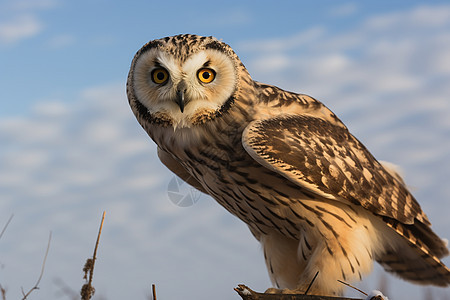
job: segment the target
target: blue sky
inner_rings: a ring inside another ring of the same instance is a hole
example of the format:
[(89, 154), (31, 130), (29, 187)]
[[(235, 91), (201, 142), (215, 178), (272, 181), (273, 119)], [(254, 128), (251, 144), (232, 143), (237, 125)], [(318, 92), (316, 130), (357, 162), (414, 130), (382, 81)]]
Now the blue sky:
[[(171, 1), (113, 1), (99, 0), (74, 2), (55, 0), (21, 0), (17, 1), (3, 1), (0, 5), (0, 16), (2, 23), (0, 34), (1, 69), (8, 71), (0, 74), (3, 88), (0, 93), (0, 99), (8, 99), (6, 107), (2, 105), (1, 115), (8, 114), (18, 114), (26, 112), (34, 101), (51, 98), (57, 98), (66, 101), (79, 90), (87, 86), (115, 81), (124, 80), (130, 61), (130, 54), (135, 52), (142, 44), (151, 39), (179, 33), (196, 33), (202, 35), (214, 35), (239, 49), (239, 42), (256, 39), (288, 37), (302, 31), (319, 26), (327, 28), (331, 34), (351, 29), (359, 26), (363, 20), (379, 13), (401, 11), (421, 4), (417, 1), (365, 1), (364, 3), (331, 1), (260, 1), (256, 3), (249, 1), (239, 1), (215, 2), (205, 5), (204, 1)], [(445, 1), (427, 1), (426, 3), (445, 3)], [(242, 57), (245, 62), (248, 57), (246, 52)]]
[[(149, 40), (179, 33), (192, 33), (217, 36), (234, 48), (255, 79), (297, 92), (307, 93), (321, 100), (334, 111), (377, 158), (398, 164), (403, 170), (406, 181), (430, 218), (437, 233), (449, 239), (450, 113), (450, 5), (445, 1), (366, 1), (362, 2), (318, 1), (229, 1), (225, 3), (197, 1), (119, 1), (4, 0), (0, 7), (0, 227), (14, 213), (14, 218), (0, 242), (0, 283), (7, 288), (8, 299), (20, 298), (20, 287), (30, 288), (37, 278), (49, 230), (54, 234), (41, 289), (33, 293), (31, 299), (65, 298), (61, 293), (61, 282), (76, 291), (82, 284), (81, 269), (85, 259), (91, 254), (102, 210), (107, 211), (94, 282), (98, 295), (108, 299), (146, 299), (152, 283), (157, 283), (159, 299), (210, 299), (204, 294), (217, 293), (224, 299), (239, 299), (231, 288), (243, 282), (257, 290), (265, 290), (269, 284), (259, 246), (244, 225), (207, 197), (202, 195), (195, 205), (185, 208), (174, 205), (168, 197), (168, 186), (173, 176), (157, 160), (154, 145), (136, 122), (127, 104), (125, 82), (131, 60), (135, 52)], [(386, 292), (391, 299), (422, 299), (424, 290), (388, 275)], [(378, 288), (383, 272), (377, 266), (372, 275), (357, 286), (367, 291)], [(436, 298), (450, 292), (449, 288), (430, 290)]]

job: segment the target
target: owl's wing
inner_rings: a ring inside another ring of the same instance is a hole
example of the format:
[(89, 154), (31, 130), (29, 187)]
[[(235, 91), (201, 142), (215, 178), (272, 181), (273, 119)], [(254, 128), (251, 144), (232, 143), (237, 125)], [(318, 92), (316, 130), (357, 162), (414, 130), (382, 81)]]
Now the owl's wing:
[(323, 119), (308, 115), (291, 115), (286, 114), (275, 117), (251, 122), (243, 132), (242, 141), (244, 147), (251, 157), (264, 166), (282, 175), (299, 186), (325, 198), (357, 204), (379, 215), (390, 217), (404, 224), (413, 224), (416, 219), (429, 226), (431, 224), (415, 199), (401, 182), (393, 177), (347, 129), (333, 124)]
[(168, 169), (174, 173), (184, 181), (186, 182), (198, 190), (206, 194), (208, 194), (201, 184), (184, 169), (182, 165), (175, 160), (170, 154), (158, 147), (157, 152), (160, 160)]

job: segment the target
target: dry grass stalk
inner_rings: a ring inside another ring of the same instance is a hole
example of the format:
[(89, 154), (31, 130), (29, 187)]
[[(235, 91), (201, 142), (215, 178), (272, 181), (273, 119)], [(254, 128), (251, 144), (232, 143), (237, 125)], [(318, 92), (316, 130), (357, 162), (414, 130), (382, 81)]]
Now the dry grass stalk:
[(12, 214), (4, 226), (0, 234), (0, 239), (1, 239), (9, 224), (14, 216), (14, 214)]
[(92, 282), (93, 278), (95, 262), (97, 258), (97, 251), (101, 234), (105, 216), (105, 210), (103, 213), (101, 222), (94, 250), (93, 257), (87, 259), (85, 264), (83, 268), (84, 274), (84, 279), (88, 281), (87, 283), (82, 286), (80, 294), (81, 294), (81, 299), (83, 300), (87, 300), (91, 299), (95, 292), (95, 288), (92, 286)]
[(0, 290), (2, 298), (2, 300), (6, 300), (6, 290), (0, 283)]
[(339, 282), (349, 287), (350, 287), (366, 296), (368, 296), (368, 294), (361, 290), (355, 287), (350, 284), (340, 280), (336, 280)]
[(156, 288), (155, 284), (152, 284), (152, 294), (153, 298), (151, 299), (156, 300), (157, 300), (156, 295)]

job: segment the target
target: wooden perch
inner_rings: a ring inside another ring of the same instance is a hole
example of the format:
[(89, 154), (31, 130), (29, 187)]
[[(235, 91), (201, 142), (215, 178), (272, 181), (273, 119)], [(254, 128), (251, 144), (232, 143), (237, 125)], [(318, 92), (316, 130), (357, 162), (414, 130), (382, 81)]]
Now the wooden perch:
[(293, 294), (273, 294), (259, 293), (252, 290), (246, 286), (241, 284), (234, 290), (241, 296), (243, 300), (361, 300), (363, 299), (351, 298), (340, 297), (322, 296), (311, 295)]

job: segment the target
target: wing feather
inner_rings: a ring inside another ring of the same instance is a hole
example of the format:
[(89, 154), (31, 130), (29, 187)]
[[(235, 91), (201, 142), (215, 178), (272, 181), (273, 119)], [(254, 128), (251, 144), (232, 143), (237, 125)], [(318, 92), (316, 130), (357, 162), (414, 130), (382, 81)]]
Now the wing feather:
[(377, 214), (395, 219), (405, 224), (413, 224), (416, 219), (429, 226), (430, 223), (417, 202), (401, 181), (393, 177), (347, 129), (311, 115), (286, 114), (270, 118), (251, 122), (243, 132), (242, 141), (244, 147), (251, 157), (264, 166), (284, 176), (299, 186), (326, 198), (358, 204)]

